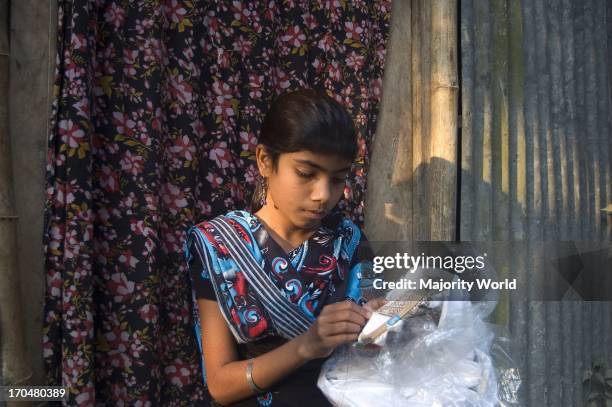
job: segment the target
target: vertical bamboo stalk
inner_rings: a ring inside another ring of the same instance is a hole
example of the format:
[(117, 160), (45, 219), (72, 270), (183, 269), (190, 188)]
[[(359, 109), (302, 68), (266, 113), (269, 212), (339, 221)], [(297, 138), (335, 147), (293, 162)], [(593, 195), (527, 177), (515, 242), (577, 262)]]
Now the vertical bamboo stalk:
[(492, 125), (491, 56), (490, 58), (491, 40), (490, 1), (475, 1), (473, 14), (475, 30), (474, 36), (476, 50), (475, 55), (475, 72), (476, 82), (474, 94), (475, 106), (477, 106), (474, 116), (473, 147), (474, 164), (473, 168), (475, 183), (476, 214), (473, 221), (477, 226), (474, 234), (475, 240), (492, 240), (492, 206), (491, 137)]
[(474, 240), (474, 219), (475, 201), (473, 193), (477, 178), (473, 167), (474, 162), (473, 147), (473, 126), (474, 110), (481, 108), (474, 103), (475, 72), (474, 33), (473, 0), (464, 0), (460, 2), (461, 12), (460, 30), (461, 34), (461, 74), (462, 90), (461, 95), (462, 99), (461, 152), (461, 197), (459, 218), (460, 224), (460, 240)]
[(492, 85), (493, 107), (491, 140), (492, 152), (492, 191), (493, 209), (492, 213), (493, 225), (493, 236), (494, 240), (508, 241), (510, 237), (509, 218), (510, 218), (508, 196), (510, 192), (510, 180), (508, 112), (508, 68), (509, 64), (508, 37), (508, 17), (506, 0), (495, 0), (491, 2), (492, 8), (493, 37), (492, 52)]
[(430, 112), (431, 46), (431, 0), (412, 0), (412, 55), (416, 57), (412, 64), (412, 101), (413, 105), (412, 116), (413, 143), (412, 147), (413, 155), (412, 159), (413, 171), (413, 193), (412, 202), (414, 219), (413, 220), (413, 239), (418, 240), (428, 240), (430, 235), (428, 219), (429, 197), (427, 191), (427, 179), (429, 155), (430, 125), (431, 116)]
[(391, 25), (387, 50), (383, 85), (384, 89), (372, 154), (369, 176), (373, 179), (383, 179), (392, 181), (379, 183), (373, 182), (369, 184), (367, 195), (366, 229), (371, 240), (412, 240), (412, 190), (412, 99), (411, 79), (412, 75), (410, 67), (413, 62), (411, 50), (411, 4), (407, 2), (396, 2), (393, 7)]
[(433, 0), (432, 5), (432, 71), (431, 108), (431, 148), (428, 178), (428, 189), (431, 197), (429, 219), (432, 240), (454, 240), (456, 224), (456, 170), (458, 141), (457, 136), (458, 88), (457, 57), (456, 39), (457, 35), (457, 5), (456, 0)]
[(14, 202), (9, 134), (8, 133), (9, 43), (8, 38), (9, 28), (8, 24), (9, 6), (9, 0), (0, 0), (0, 283), (0, 344), (1, 376), (5, 385), (28, 385), (32, 372), (27, 365), (25, 354), (19, 282), (19, 275), (17, 257), (17, 234), (16, 225), (17, 221)]
[[(492, 33), (492, 64), (491, 68), (493, 105), (492, 117), (491, 142), (492, 160), (491, 164), (492, 174), (492, 204), (493, 240), (500, 241), (509, 241), (511, 237), (509, 198), (510, 190), (510, 173), (509, 108), (509, 97), (508, 93), (509, 79), (508, 13), (506, 0), (492, 0), (491, 4), (492, 10), (492, 23), (495, 28)], [(502, 292), (500, 296), (494, 321), (499, 324), (505, 324), (508, 320), (508, 301), (507, 292)], [(508, 251), (503, 251), (498, 255), (501, 262), (498, 272), (499, 278), (508, 278), (510, 270), (510, 260)]]

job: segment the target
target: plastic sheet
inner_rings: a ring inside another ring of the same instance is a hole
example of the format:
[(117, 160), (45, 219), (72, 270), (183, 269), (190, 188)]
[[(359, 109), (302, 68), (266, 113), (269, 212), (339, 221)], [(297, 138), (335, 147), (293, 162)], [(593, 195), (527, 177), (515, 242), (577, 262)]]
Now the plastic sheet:
[[(349, 346), (338, 348), (333, 356), (323, 366), (318, 383), (319, 387), (332, 403), (338, 406), (354, 407), (378, 405), (399, 406), (518, 406), (518, 391), (521, 381), (517, 370), (507, 352), (502, 348), (503, 342), (495, 339), (494, 326), (484, 321), (495, 307), (495, 302), (486, 301), (475, 303), (468, 301), (432, 301), (427, 304), (433, 311), (405, 319), (399, 328), (387, 332), (382, 346), (357, 347)], [(496, 355), (501, 355), (503, 369), (495, 370), (491, 350), (495, 340)], [(440, 320), (436, 324), (437, 314)]]

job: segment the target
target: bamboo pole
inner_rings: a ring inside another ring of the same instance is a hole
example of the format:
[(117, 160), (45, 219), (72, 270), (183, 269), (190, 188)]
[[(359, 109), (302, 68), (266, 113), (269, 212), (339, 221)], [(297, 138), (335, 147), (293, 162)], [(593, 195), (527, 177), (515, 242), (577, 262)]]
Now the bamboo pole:
[(474, 93), (475, 104), (473, 133), (472, 139), (474, 163), (473, 172), (475, 179), (475, 199), (477, 203), (477, 207), (474, 217), (474, 222), (477, 227), (472, 235), (475, 240), (492, 240), (492, 198), (491, 147), (492, 115), (491, 66), (491, 58), (490, 54), (492, 33), (490, 17), (491, 13), (490, 2), (486, 1), (474, 1), (473, 6), (473, 14), (475, 30), (475, 73), (476, 81)]
[(459, 218), (460, 224), (458, 233), (461, 240), (474, 240), (474, 215), (476, 203), (472, 194), (477, 180), (474, 168), (473, 142), (475, 99), (474, 91), (475, 85), (475, 61), (474, 42), (475, 32), (473, 12), (474, 6), (472, 0), (465, 0), (460, 2), (461, 10), (460, 26), (461, 38), (461, 81), (462, 85), (461, 100), (462, 111), (461, 116), (461, 179), (460, 183), (461, 197)]
[(370, 240), (412, 240), (412, 207), (411, 203), (412, 189), (412, 141), (411, 64), (413, 59), (411, 53), (411, 4), (407, 1), (401, 1), (393, 4), (390, 32), (387, 49), (383, 85), (384, 90), (373, 148), (369, 175), (370, 179), (377, 180), (383, 179), (391, 182), (372, 182), (368, 184), (365, 225)]
[(413, 57), (412, 66), (412, 148), (413, 154), (412, 158), (413, 174), (412, 197), (413, 219), (413, 240), (426, 240), (430, 239), (428, 212), (430, 198), (427, 192), (427, 178), (429, 155), (430, 125), (431, 75), (431, 0), (412, 0), (412, 53)]
[(427, 177), (430, 196), (430, 206), (429, 219), (431, 240), (454, 240), (456, 233), (456, 189), (457, 169), (456, 169), (458, 141), (457, 136), (458, 87), (457, 52), (457, 5), (456, 0), (434, 0), (432, 4), (432, 17), (431, 100), (431, 153)]
[(4, 385), (28, 385), (33, 372), (28, 368), (25, 355), (20, 296), (16, 241), (17, 235), (16, 228), (17, 218), (14, 205), (10, 148), (10, 141), (8, 133), (8, 99), (9, 53), (8, 28), (9, 0), (0, 0), (0, 341), (1, 377)]
[[(509, 142), (508, 81), (509, 54), (508, 35), (508, 13), (506, 0), (493, 0), (491, 4), (492, 12), (491, 16), (494, 29), (492, 33), (492, 62), (491, 71), (493, 87), (492, 92), (493, 100), (491, 146), (492, 150), (492, 168), (493, 236), (494, 240), (506, 241), (510, 240), (510, 217), (509, 204), (510, 182)], [(504, 260), (505, 265), (509, 264)]]

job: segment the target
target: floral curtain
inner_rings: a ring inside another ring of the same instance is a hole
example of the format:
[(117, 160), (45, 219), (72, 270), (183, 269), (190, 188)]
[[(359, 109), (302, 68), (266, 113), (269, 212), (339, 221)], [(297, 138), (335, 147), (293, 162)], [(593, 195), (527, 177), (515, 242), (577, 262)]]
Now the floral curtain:
[(390, 0), (281, 0), (253, 1), (165, 0), (59, 0), (58, 52), (51, 134), (48, 142), (45, 238), (47, 284), (43, 343), (49, 384), (67, 386), (70, 390), (69, 405), (161, 405), (165, 406), (207, 404), (208, 395), (201, 381), (199, 356), (193, 335), (189, 285), (182, 254), (182, 241), (187, 225), (247, 204), (257, 170), (253, 158), (259, 127), (272, 98), (283, 91), (300, 87), (323, 87), (346, 106), (358, 124), (360, 152), (341, 205), (361, 225), (369, 149), (375, 128), (391, 6)]

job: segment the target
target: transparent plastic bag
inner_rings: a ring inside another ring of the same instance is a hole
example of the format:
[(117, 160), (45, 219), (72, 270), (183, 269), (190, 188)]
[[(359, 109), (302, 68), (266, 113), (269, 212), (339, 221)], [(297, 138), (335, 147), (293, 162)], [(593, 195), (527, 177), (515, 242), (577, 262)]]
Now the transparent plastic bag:
[[(334, 354), (323, 366), (318, 382), (319, 387), (329, 400), (337, 406), (356, 407), (377, 405), (394, 406), (485, 406), (508, 405), (516, 406), (520, 377), (507, 353), (503, 351), (505, 372), (496, 372), (491, 354), (491, 347), (495, 339), (494, 326), (484, 321), (495, 307), (495, 302), (487, 301), (475, 303), (468, 301), (431, 301), (430, 305), (432, 312), (405, 319), (398, 329), (387, 332), (383, 347), (367, 348), (348, 346), (338, 348)], [(495, 348), (501, 347), (500, 341), (495, 341)], [(438, 311), (439, 319), (437, 324), (434, 316)], [(513, 400), (507, 404), (503, 399)]]

